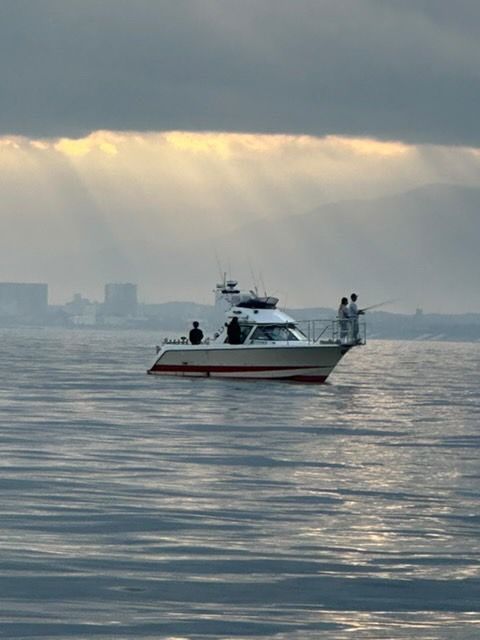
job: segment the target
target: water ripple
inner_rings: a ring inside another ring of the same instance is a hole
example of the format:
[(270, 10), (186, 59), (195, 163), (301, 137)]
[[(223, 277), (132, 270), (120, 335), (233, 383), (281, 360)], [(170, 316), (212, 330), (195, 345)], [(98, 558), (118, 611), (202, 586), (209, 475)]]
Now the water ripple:
[(260, 638), (291, 639), (402, 638), (469, 639), (480, 636), (480, 494), (479, 483), (480, 345), (376, 342), (347, 356), (327, 385), (316, 387), (295, 384), (148, 377), (144, 372), (157, 337), (146, 332), (3, 331), (0, 379), (1, 510), (0, 545), (0, 636), (11, 638)]

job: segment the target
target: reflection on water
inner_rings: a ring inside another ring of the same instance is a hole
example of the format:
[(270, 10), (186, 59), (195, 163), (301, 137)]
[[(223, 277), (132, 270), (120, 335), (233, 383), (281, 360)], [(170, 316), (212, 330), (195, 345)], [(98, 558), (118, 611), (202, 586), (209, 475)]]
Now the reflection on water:
[(1, 492), (0, 563), (0, 634), (6, 637), (123, 638), (474, 638), (480, 635), (479, 531), (480, 345), (464, 344), (374, 342), (347, 355), (326, 386), (281, 383), (147, 377), (145, 373), (157, 336), (143, 332), (3, 331), (0, 395)]

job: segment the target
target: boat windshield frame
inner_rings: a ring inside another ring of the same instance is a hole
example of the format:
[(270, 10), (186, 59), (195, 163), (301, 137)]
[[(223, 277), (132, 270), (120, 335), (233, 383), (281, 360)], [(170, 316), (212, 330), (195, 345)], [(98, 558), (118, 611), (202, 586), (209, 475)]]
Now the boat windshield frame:
[(289, 322), (285, 323), (273, 323), (257, 324), (254, 329), (248, 337), (250, 343), (257, 342), (261, 343), (270, 342), (304, 342), (308, 340), (301, 330), (298, 329), (294, 323)]

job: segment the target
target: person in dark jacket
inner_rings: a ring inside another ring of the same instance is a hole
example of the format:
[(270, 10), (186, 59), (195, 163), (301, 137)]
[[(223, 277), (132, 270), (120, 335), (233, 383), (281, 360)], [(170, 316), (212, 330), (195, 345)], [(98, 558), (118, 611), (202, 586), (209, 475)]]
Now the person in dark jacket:
[(190, 330), (189, 335), (189, 340), (192, 345), (197, 345), (201, 343), (204, 336), (203, 332), (202, 331), (199, 327), (199, 323), (195, 320), (193, 323), (193, 328)]
[(231, 344), (241, 344), (241, 330), (238, 319), (235, 315), (227, 326), (227, 332), (228, 342)]

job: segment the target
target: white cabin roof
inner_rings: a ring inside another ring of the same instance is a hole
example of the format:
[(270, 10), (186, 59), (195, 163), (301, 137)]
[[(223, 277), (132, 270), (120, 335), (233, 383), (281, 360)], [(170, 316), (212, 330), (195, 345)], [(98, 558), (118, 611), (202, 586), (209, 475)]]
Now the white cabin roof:
[(240, 323), (269, 324), (278, 324), (295, 323), (295, 321), (292, 317), (276, 308), (270, 309), (256, 309), (240, 307), (232, 307), (226, 314), (229, 319), (233, 318), (235, 316), (238, 318)]

